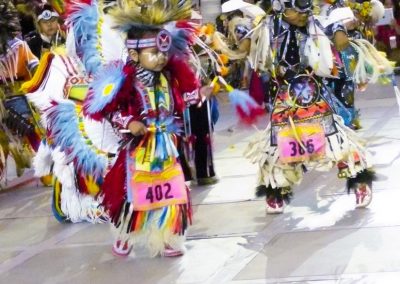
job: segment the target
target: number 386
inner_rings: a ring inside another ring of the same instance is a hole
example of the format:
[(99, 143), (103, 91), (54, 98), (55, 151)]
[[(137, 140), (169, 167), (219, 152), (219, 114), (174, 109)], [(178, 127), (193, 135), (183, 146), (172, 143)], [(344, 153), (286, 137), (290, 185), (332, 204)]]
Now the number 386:
[[(288, 142), (291, 146), (291, 151), (290, 155), (292, 156), (303, 155), (306, 153), (305, 149), (297, 142), (293, 141)], [(313, 139), (308, 139), (305, 144), (303, 140), (303, 144), (304, 144), (308, 154), (312, 154), (315, 150), (315, 148), (313, 143)]]

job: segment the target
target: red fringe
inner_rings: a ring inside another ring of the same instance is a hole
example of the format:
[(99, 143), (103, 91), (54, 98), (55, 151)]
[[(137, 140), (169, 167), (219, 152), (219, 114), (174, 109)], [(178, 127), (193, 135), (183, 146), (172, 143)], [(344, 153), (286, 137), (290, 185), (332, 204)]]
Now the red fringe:
[(86, 184), (85, 180), (81, 175), (77, 174), (75, 175), (76, 177), (77, 189), (78, 189), (80, 193), (89, 194), (89, 191)]
[(250, 113), (249, 116), (245, 111), (244, 113), (243, 109), (238, 106), (236, 106), (236, 111), (239, 116), (241, 122), (242, 122), (245, 124), (250, 125), (256, 123), (260, 117), (264, 116), (266, 114), (264, 109), (260, 107), (255, 108), (251, 107)]
[(182, 97), (183, 93), (187, 92), (191, 92), (199, 88), (200, 88), (200, 83), (193, 70), (185, 61), (185, 58), (179, 58), (176, 54), (170, 58), (170, 59), (166, 68), (170, 73), (172, 88), (175, 102), (175, 106), (176, 110), (182, 113), (185, 107), (185, 104)]
[(260, 105), (262, 105), (264, 101), (264, 96), (265, 92), (262, 80), (261, 79), (256, 72), (253, 71), (251, 75), (251, 79), (249, 89), (249, 95)]
[(125, 149), (120, 152), (116, 162), (106, 176), (104, 182), (101, 187), (100, 195), (104, 197), (102, 204), (105, 208), (110, 217), (112, 222), (115, 224), (118, 222), (120, 216), (121, 210), (124, 204), (126, 197), (126, 151)]

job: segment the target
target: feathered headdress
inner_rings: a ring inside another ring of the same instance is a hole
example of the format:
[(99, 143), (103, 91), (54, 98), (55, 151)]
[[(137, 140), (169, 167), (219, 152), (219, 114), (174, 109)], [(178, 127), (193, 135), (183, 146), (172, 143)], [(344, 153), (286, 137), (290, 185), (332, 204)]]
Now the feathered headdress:
[(169, 22), (182, 20), (191, 18), (191, 0), (171, 0), (167, 1), (163, 0), (118, 0), (116, 6), (110, 9), (109, 13), (114, 19), (117, 28), (123, 31), (127, 31), (133, 28), (140, 30), (153, 30), (156, 28), (160, 28)]

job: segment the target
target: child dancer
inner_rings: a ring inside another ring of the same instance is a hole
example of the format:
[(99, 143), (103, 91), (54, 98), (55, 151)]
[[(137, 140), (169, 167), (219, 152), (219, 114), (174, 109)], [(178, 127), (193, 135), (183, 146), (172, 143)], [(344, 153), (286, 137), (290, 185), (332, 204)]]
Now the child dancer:
[[(189, 67), (185, 53), (187, 51), (188, 35), (191, 31), (184, 19), (190, 18), (191, 10), (189, 1), (154, 1), (150, 3), (134, 1), (121, 2), (107, 12), (114, 18), (117, 28), (127, 33), (126, 45), (129, 54), (128, 63), (114, 62), (106, 66), (95, 77), (85, 103), (85, 113), (95, 119), (108, 119), (121, 132), (126, 133), (115, 163), (106, 176), (101, 189), (101, 195), (104, 199), (103, 204), (109, 215), (113, 224), (116, 237), (113, 247), (113, 253), (118, 256), (128, 256), (133, 245), (146, 244), (152, 256), (160, 255), (167, 256), (178, 256), (184, 254), (184, 244), (186, 231), (192, 220), (192, 212), (188, 189), (185, 185), (177, 147), (182, 129), (182, 115), (185, 104), (183, 98), (185, 92), (192, 92), (199, 88), (195, 73)], [(166, 27), (173, 30), (179, 38), (173, 37)]]

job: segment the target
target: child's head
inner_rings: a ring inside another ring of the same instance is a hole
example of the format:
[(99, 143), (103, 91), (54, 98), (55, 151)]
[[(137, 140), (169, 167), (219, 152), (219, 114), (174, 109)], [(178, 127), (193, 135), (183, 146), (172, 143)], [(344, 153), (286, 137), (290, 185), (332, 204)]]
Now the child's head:
[(132, 30), (128, 32), (127, 46), (130, 59), (134, 62), (138, 64), (145, 69), (158, 72), (163, 70), (166, 65), (168, 61), (168, 52), (170, 48), (172, 43), (172, 39), (170, 34), (165, 30), (161, 30), (138, 31)]
[(37, 22), (38, 28), (40, 33), (48, 37), (53, 37), (59, 30), (59, 14), (53, 10), (51, 6), (46, 4), (41, 8), (37, 11)]

